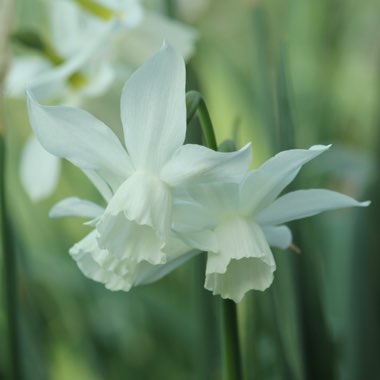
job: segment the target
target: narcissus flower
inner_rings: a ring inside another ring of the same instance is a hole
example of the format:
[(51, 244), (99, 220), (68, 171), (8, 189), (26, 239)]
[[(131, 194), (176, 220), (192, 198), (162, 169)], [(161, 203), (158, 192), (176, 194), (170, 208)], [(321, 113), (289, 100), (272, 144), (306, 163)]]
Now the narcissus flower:
[(44, 148), (52, 154), (67, 159), (82, 169), (93, 182), (107, 202), (107, 206), (95, 222), (97, 246), (107, 258), (104, 269), (116, 268), (126, 260), (135, 264), (146, 262), (153, 264), (163, 264), (170, 260), (170, 243), (173, 196), (176, 188), (191, 184), (195, 185), (213, 182), (238, 181), (245, 175), (252, 157), (249, 145), (237, 152), (229, 153), (220, 153), (198, 145), (183, 145), (186, 127), (185, 84), (185, 67), (183, 57), (169, 46), (164, 46), (157, 54), (130, 77), (123, 89), (121, 99), (121, 117), (125, 140), (125, 149), (113, 132), (99, 120), (82, 110), (68, 107), (41, 106), (30, 91), (28, 98), (28, 103), (30, 122), (37, 137)]
[(258, 169), (248, 174), (244, 181), (239, 184), (233, 183), (216, 184), (204, 186), (193, 186), (189, 191), (189, 199), (177, 202), (174, 209), (174, 229), (189, 246), (208, 252), (205, 287), (214, 293), (238, 302), (242, 299), (245, 293), (251, 289), (264, 290), (271, 285), (276, 267), (270, 246), (284, 249), (290, 246), (292, 241), (291, 231), (284, 223), (318, 214), (323, 211), (356, 206), (367, 206), (369, 202), (359, 202), (345, 195), (327, 190), (317, 189), (294, 191), (277, 198), (282, 191), (295, 177), (304, 164), (328, 149), (328, 146), (313, 146), (307, 150), (298, 149), (281, 152), (266, 162)]
[[(24, 97), (27, 88), (31, 89), (37, 101), (51, 104), (57, 102), (64, 104), (78, 106), (86, 99), (97, 97), (105, 93), (116, 80), (125, 81), (133, 69), (150, 57), (160, 46), (165, 39), (179, 50), (186, 59), (193, 53), (198, 33), (192, 28), (181, 23), (172, 21), (161, 16), (145, 11), (137, 0), (126, 0), (72, 1), (66, 0), (49, 2), (50, 32), (48, 36), (31, 35), (25, 31), (19, 35), (19, 40), (34, 50), (34, 54), (26, 54), (14, 57), (11, 63), (10, 71), (5, 81), (5, 94), (10, 97)], [(44, 151), (35, 138), (31, 135), (26, 144), (22, 156), (20, 170), (22, 184), (32, 200), (37, 201), (49, 196), (56, 187), (60, 172), (60, 161)]]

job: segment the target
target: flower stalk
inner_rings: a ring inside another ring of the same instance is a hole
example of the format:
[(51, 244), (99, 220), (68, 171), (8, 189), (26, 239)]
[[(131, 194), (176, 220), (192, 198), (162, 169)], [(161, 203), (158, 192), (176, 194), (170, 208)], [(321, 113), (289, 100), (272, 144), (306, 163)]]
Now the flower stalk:
[(222, 321), (223, 329), (224, 363), (224, 380), (242, 380), (242, 371), (240, 350), (238, 330), (237, 310), (236, 303), (228, 299), (224, 299), (221, 304), (223, 319)]
[[(227, 299), (222, 299), (221, 303), (223, 344), (224, 360), (224, 380), (238, 380), (242, 379), (242, 371), (240, 349), (238, 329), (237, 308), (235, 302)], [(206, 147), (214, 150), (218, 150), (218, 148), (215, 134), (211, 119), (205, 102), (201, 94), (195, 91), (187, 92), (188, 121), (191, 120), (197, 110)]]

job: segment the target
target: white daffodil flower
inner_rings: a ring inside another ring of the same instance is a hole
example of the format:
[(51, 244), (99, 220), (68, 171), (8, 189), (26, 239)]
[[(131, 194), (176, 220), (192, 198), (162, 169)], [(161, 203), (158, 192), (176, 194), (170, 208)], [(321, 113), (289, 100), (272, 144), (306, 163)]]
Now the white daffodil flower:
[(271, 285), (276, 267), (270, 246), (284, 249), (290, 246), (292, 241), (291, 231), (283, 223), (315, 215), (323, 211), (347, 207), (368, 206), (369, 202), (359, 202), (345, 195), (327, 190), (317, 189), (294, 191), (277, 198), (282, 191), (295, 177), (303, 165), (329, 148), (328, 146), (313, 146), (307, 150), (296, 149), (282, 152), (267, 161), (259, 168), (251, 173), (239, 184), (230, 183), (195, 186), (189, 190), (190, 197), (188, 201), (177, 202), (174, 208), (174, 229), (189, 246), (208, 252), (205, 287), (215, 294), (240, 302), (246, 292), (252, 289), (264, 290)]
[(99, 22), (106, 22), (113, 21), (119, 26), (113, 30), (108, 49), (108, 54), (113, 63), (119, 73), (129, 74), (131, 69), (141, 65), (157, 51), (161, 46), (163, 40), (165, 40), (178, 51), (179, 51), (186, 60), (194, 53), (195, 43), (198, 38), (198, 32), (193, 28), (178, 21), (172, 20), (158, 13), (152, 12), (142, 6), (138, 0), (97, 0), (90, 3), (86, 0), (73, 0), (91, 15), (97, 17)]
[(174, 188), (188, 184), (241, 180), (247, 171), (252, 156), (249, 144), (238, 152), (228, 153), (216, 152), (198, 145), (183, 145), (186, 127), (185, 84), (185, 67), (183, 57), (169, 46), (164, 46), (158, 53), (131, 76), (123, 88), (121, 99), (121, 113), (126, 149), (122, 145), (114, 133), (99, 120), (82, 110), (68, 107), (41, 106), (30, 92), (28, 102), (30, 122), (37, 137), (44, 148), (52, 154), (67, 159), (82, 169), (103, 195), (108, 204), (103, 213), (96, 222), (97, 245), (108, 254), (108, 265), (115, 268), (126, 259), (138, 263), (146, 261), (152, 264), (162, 264), (168, 261), (167, 244), (169, 242)]
[(33, 54), (28, 56), (14, 57), (9, 72), (5, 81), (5, 94), (12, 97), (24, 97), (27, 88), (32, 88), (36, 97), (41, 101), (50, 101), (59, 99), (67, 104), (78, 104), (82, 98), (97, 96), (106, 90), (114, 79), (114, 74), (109, 61), (101, 51), (110, 35), (115, 28), (115, 24), (111, 22), (101, 23), (87, 16), (74, 4), (68, 1), (54, 1), (49, 3), (50, 21), (50, 41), (45, 42), (46, 46), (41, 50), (39, 55)]
[[(49, 101), (59, 99), (67, 104), (79, 104), (83, 98), (94, 97), (99, 95), (107, 89), (114, 79), (114, 73), (110, 64), (100, 51), (106, 39), (114, 27), (111, 23), (105, 24), (83, 17), (76, 5), (66, 1), (55, 1), (50, 3), (51, 39), (51, 46), (44, 54), (15, 57), (11, 65), (9, 73), (5, 81), (5, 92), (8, 97), (24, 97), (27, 87), (31, 88), (35, 96), (41, 101)], [(50, 195), (56, 187), (60, 172), (60, 160), (46, 151), (32, 135), (27, 141), (23, 150), (20, 165), (20, 171), (21, 181), (30, 198), (34, 201), (38, 201)]]
[[(97, 231), (93, 230), (69, 250), (70, 255), (75, 261), (82, 272), (85, 276), (93, 280), (104, 284), (107, 289), (115, 291), (119, 290), (128, 291), (133, 287), (154, 282), (160, 279), (199, 253), (199, 251), (193, 250), (186, 245), (173, 235), (171, 235), (168, 241), (167, 252), (167, 262), (160, 265), (153, 265), (147, 262), (137, 262), (126, 257), (115, 260), (108, 251), (99, 247), (97, 240)], [(101, 217), (104, 212), (104, 208), (92, 202), (74, 197), (72, 198), (67, 198), (56, 204), (51, 210), (49, 215), (53, 218), (75, 216), (92, 220), (88, 224), (94, 224)]]
[[(100, 96), (107, 90), (117, 77), (124, 80), (129, 76), (133, 68), (140, 65), (156, 51), (165, 39), (182, 53), (186, 59), (194, 52), (195, 41), (198, 35), (194, 29), (182, 24), (145, 11), (137, 0), (99, 0), (98, 2), (57, 0), (49, 3), (51, 30), (49, 48), (39, 55), (31, 55), (14, 58), (5, 83), (5, 93), (11, 97), (23, 97), (27, 88), (31, 88), (35, 97), (40, 101), (46, 102), (59, 101), (64, 104), (78, 106), (86, 99)], [(56, 157), (44, 152), (42, 148), (34, 137), (29, 137), (22, 155), (20, 171), (22, 183), (30, 198), (34, 201), (42, 200), (53, 192), (58, 182), (60, 171), (60, 164)]]

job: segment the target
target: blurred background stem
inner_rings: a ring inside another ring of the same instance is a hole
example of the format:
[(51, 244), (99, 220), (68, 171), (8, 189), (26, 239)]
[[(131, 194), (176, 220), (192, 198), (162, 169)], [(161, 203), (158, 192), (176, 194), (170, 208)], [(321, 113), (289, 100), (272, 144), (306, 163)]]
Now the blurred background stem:
[(4, 303), (6, 314), (7, 344), (8, 352), (7, 362), (9, 363), (8, 368), (8, 378), (11, 380), (18, 380), (22, 379), (21, 365), (20, 360), (20, 339), (17, 306), (17, 274), (16, 259), (12, 245), (12, 237), (6, 195), (6, 144), (4, 123), (3, 116), (3, 85), (3, 80), (7, 71), (8, 63), (8, 38), (10, 33), (14, 4), (14, 0), (2, 0), (0, 4), (0, 108), (0, 193), (0, 214), (1, 236), (1, 249), (3, 257), (3, 269)]
[(18, 322), (17, 303), (17, 277), (16, 258), (12, 248), (11, 233), (11, 229), (8, 217), (5, 190), (5, 159), (6, 155), (4, 134), (0, 134), (0, 190), (1, 220), (1, 236), (3, 259), (3, 268), (4, 294), (7, 324), (8, 342), (8, 347), (9, 379), (16, 380), (21, 379), (20, 352), (19, 326)]

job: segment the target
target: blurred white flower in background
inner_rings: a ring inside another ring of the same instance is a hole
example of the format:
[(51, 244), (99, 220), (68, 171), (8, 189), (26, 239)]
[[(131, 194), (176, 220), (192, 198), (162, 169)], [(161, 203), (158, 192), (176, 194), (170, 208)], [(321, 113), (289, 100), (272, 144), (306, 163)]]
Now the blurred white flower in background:
[(127, 290), (143, 264), (164, 265), (178, 259), (177, 249), (172, 249), (174, 237), (171, 230), (173, 202), (177, 188), (192, 184), (212, 183), (242, 180), (252, 158), (249, 144), (238, 152), (226, 153), (217, 152), (198, 145), (183, 145), (186, 131), (185, 66), (182, 56), (170, 47), (165, 46), (131, 76), (123, 89), (121, 99), (121, 118), (123, 126), (126, 150), (111, 129), (88, 113), (77, 108), (45, 106), (39, 105), (31, 89), (28, 99), (30, 122), (37, 137), (45, 149), (56, 156), (66, 158), (81, 169), (93, 182), (108, 204), (104, 210), (86, 201), (75, 200), (75, 206), (69, 199), (54, 209), (53, 216), (64, 215), (68, 213), (93, 219), (96, 230), (75, 247), (71, 252), (86, 275), (98, 281), (98, 275), (92, 272), (82, 261), (97, 263), (91, 266), (99, 272), (99, 265), (107, 276), (110, 272), (121, 277), (125, 281), (107, 282), (108, 288)]
[[(100, 96), (117, 80), (124, 81), (135, 67), (141, 64), (157, 50), (165, 39), (187, 58), (194, 52), (194, 45), (198, 35), (194, 29), (156, 14), (145, 11), (137, 0), (120, 0), (78, 1), (58, 0), (49, 3), (50, 25), (50, 40), (43, 40), (37, 35), (33, 35), (32, 46), (37, 48), (34, 54), (14, 57), (5, 85), (5, 93), (11, 97), (23, 97), (27, 88), (31, 88), (35, 97), (40, 101), (51, 103), (58, 102), (70, 105), (80, 105), (85, 99)], [(20, 174), (23, 186), (32, 200), (37, 201), (49, 196), (55, 188), (59, 178), (60, 160), (45, 152), (33, 135), (27, 142), (21, 159)], [(24, 40), (31, 37), (23, 35)]]
[(239, 184), (234, 183), (194, 186), (189, 189), (189, 199), (177, 202), (174, 208), (174, 230), (189, 246), (208, 252), (205, 287), (214, 293), (239, 303), (246, 292), (252, 289), (264, 290), (271, 285), (276, 267), (270, 246), (285, 249), (292, 244), (291, 230), (282, 223), (315, 215), (323, 211), (356, 206), (362, 207), (368, 206), (369, 202), (359, 202), (345, 195), (328, 190), (318, 189), (295, 191), (276, 198), (295, 177), (303, 165), (328, 149), (328, 146), (314, 146), (307, 150), (298, 149), (281, 152), (266, 162), (261, 167), (247, 175), (246, 179)]

